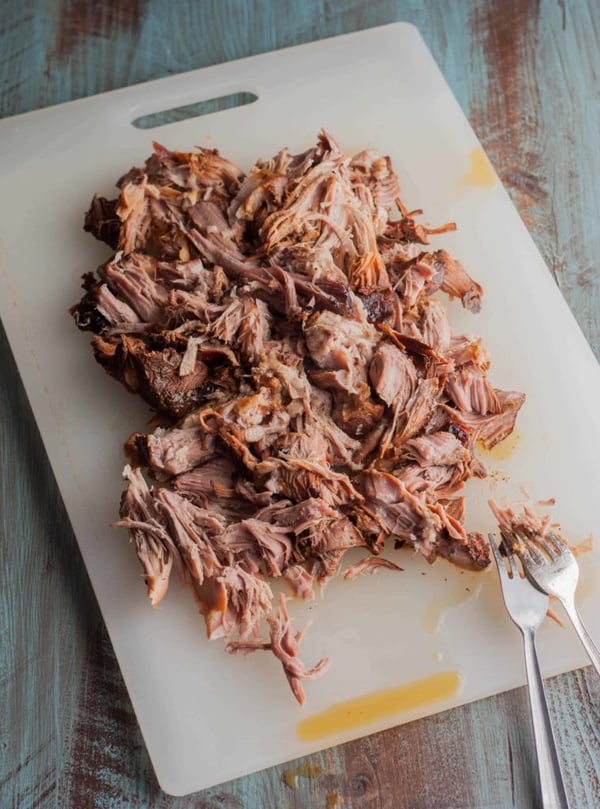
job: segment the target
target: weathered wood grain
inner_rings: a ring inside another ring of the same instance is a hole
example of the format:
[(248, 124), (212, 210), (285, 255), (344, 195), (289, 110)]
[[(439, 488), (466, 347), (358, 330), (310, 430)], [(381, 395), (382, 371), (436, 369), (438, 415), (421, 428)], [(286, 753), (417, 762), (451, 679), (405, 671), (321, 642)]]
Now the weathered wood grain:
[(0, 807), (52, 806), (68, 749), (75, 715), (73, 697), (77, 692), (83, 661), (81, 650), (87, 634), (100, 620), (82, 562), (27, 401), (2, 330), (0, 346), (1, 365), (0, 406), (1, 429), (0, 450), (0, 693)]
[[(35, 807), (153, 807), (175, 809), (318, 809), (337, 806), (341, 809), (502, 809), (534, 806), (538, 799), (525, 691), (517, 690), (309, 757), (312, 777), (299, 776), (294, 790), (283, 779), (298, 763), (271, 769), (186, 798), (171, 799), (159, 790), (9, 349), (0, 330), (0, 740), (0, 807)], [(595, 0), (467, 0), (441, 4), (436, 0), (305, 0), (198, 1), (138, 0), (131, 2), (81, 3), (76, 0), (4, 0), (0, 9), (0, 111), (8, 115), (219, 62), (401, 19), (418, 26), (503, 180), (595, 352), (600, 356), (600, 229), (596, 223), (600, 202), (600, 151), (596, 145), (600, 128), (600, 9)], [(600, 683), (589, 668), (550, 680), (549, 695), (574, 809), (593, 809), (600, 805)]]
[(598, 202), (598, 179), (600, 168), (600, 153), (594, 133), (600, 124), (599, 76), (600, 62), (598, 53), (600, 14), (598, 4), (590, 1), (566, 3), (498, 1), (480, 5), (471, 18), (474, 54), (480, 81), (487, 84), (488, 92), (470, 97), (469, 112), (471, 121), (526, 224), (594, 351), (600, 356), (600, 309), (598, 267), (600, 252), (600, 232), (589, 217)]

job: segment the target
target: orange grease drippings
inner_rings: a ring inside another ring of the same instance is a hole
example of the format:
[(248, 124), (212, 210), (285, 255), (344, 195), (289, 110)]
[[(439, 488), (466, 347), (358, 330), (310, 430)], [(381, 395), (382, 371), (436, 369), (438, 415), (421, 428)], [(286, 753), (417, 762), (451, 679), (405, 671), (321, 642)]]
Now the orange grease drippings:
[(297, 734), (302, 741), (312, 741), (324, 738), (426, 705), (445, 700), (457, 693), (463, 680), (457, 672), (448, 671), (432, 675), (402, 686), (375, 691), (337, 704), (298, 723)]
[(498, 180), (497, 176), (486, 155), (482, 148), (478, 148), (471, 151), (469, 158), (470, 165), (469, 170), (462, 179), (461, 185), (476, 186), (490, 188), (494, 186)]
[(322, 772), (322, 767), (317, 764), (304, 763), (294, 768), (285, 770), (282, 775), (282, 781), (291, 789), (296, 789), (298, 786), (298, 777), (313, 778), (319, 776)]
[(328, 792), (326, 796), (326, 809), (335, 809), (340, 805), (341, 801), (341, 797), (340, 793), (336, 790)]
[(485, 449), (480, 443), (479, 448), (483, 456), (498, 461), (507, 460), (512, 454), (520, 442), (521, 436), (517, 430), (514, 430), (508, 437), (490, 449)]

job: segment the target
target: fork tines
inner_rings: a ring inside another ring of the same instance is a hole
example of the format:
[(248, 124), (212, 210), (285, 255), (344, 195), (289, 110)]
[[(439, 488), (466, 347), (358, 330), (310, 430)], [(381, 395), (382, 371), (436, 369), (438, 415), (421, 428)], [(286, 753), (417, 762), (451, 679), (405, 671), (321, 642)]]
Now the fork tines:
[(565, 552), (573, 553), (569, 547), (559, 535), (552, 531), (549, 531), (544, 538), (545, 542), (543, 543), (543, 547), (547, 548), (551, 547), (549, 543), (554, 546), (555, 551), (559, 553), (567, 553)]
[(521, 560), (538, 565), (558, 560), (559, 556), (573, 555), (570, 549), (559, 535), (550, 530), (545, 534), (530, 532), (513, 528), (512, 532), (502, 531), (501, 535), (508, 546)]
[(520, 556), (520, 548), (513, 547), (510, 539), (501, 531), (500, 534), (500, 543), (496, 542), (495, 534), (489, 533), (488, 538), (495, 560), (501, 580), (506, 576), (510, 579), (516, 578), (523, 581), (525, 577)]
[[(515, 571), (515, 563), (513, 554), (509, 542), (501, 531), (500, 536), (500, 543), (497, 544), (496, 537), (493, 533), (489, 533), (488, 536), (489, 543), (495, 558), (496, 564), (510, 575), (512, 575)], [(508, 561), (509, 570), (504, 563), (504, 560)]]

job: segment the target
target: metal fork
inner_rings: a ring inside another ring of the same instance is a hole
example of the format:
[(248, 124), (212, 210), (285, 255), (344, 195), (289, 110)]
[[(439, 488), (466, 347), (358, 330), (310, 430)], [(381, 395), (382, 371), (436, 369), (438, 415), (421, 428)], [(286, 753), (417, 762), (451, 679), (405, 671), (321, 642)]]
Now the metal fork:
[(551, 531), (544, 538), (540, 535), (527, 536), (520, 532), (515, 532), (514, 537), (506, 537), (513, 551), (520, 559), (527, 578), (541, 591), (560, 600), (580, 639), (596, 671), (600, 676), (600, 651), (592, 639), (583, 622), (575, 604), (575, 594), (579, 577), (579, 568), (573, 553), (562, 539)]
[[(541, 791), (543, 809), (569, 809), (569, 807), (554, 736), (535, 644), (535, 635), (546, 614), (548, 606), (548, 596), (537, 589), (520, 575), (514, 558), (504, 537), (501, 544), (503, 555), (498, 548), (494, 534), (489, 534), (488, 538), (495, 559), (504, 600), (509, 616), (522, 633), (530, 703)], [(508, 569), (503, 559), (507, 559)]]

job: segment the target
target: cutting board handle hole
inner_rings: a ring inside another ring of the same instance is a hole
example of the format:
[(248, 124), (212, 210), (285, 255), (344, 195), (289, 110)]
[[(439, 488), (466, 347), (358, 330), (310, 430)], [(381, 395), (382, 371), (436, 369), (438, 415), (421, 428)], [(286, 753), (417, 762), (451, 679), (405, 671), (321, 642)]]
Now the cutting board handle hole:
[(133, 126), (140, 129), (150, 129), (181, 121), (214, 113), (220, 111), (250, 104), (258, 100), (257, 96), (250, 92), (237, 92), (215, 98), (140, 116), (132, 121)]

